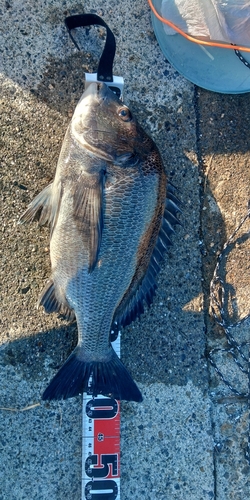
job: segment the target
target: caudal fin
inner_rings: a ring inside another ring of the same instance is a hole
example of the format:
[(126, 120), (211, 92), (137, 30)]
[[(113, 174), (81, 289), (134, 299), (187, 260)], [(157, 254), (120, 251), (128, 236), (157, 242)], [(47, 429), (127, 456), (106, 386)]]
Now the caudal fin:
[(84, 356), (84, 349), (78, 345), (57, 373), (48, 386), (42, 396), (43, 400), (55, 400), (71, 398), (84, 392), (88, 392), (94, 396), (101, 394), (107, 396), (112, 396), (114, 399), (141, 402), (142, 400), (142, 395), (140, 391), (130, 375), (112, 348), (110, 348), (110, 358), (107, 362), (101, 361), (87, 361)]

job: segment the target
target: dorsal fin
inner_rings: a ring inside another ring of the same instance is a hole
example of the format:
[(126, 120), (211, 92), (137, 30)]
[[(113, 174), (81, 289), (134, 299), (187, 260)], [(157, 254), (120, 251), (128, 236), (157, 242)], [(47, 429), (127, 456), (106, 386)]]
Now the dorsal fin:
[(118, 326), (127, 326), (143, 313), (143, 304), (145, 301), (149, 307), (152, 302), (157, 286), (155, 280), (155, 278), (160, 269), (160, 264), (167, 246), (172, 245), (171, 236), (175, 232), (174, 225), (181, 224), (177, 216), (181, 211), (180, 207), (181, 203), (175, 195), (175, 188), (171, 185), (167, 185), (167, 195), (164, 213), (161, 227), (156, 244), (152, 253), (147, 270), (139, 286), (132, 296), (127, 300), (123, 310), (118, 316), (114, 315), (113, 328), (115, 321)]

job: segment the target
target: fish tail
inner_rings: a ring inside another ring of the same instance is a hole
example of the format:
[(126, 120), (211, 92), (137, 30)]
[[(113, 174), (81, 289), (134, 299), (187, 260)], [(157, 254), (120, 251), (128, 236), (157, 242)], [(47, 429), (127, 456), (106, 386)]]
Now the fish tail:
[(57, 373), (48, 386), (42, 396), (42, 400), (55, 400), (71, 398), (85, 392), (94, 396), (100, 394), (113, 397), (114, 399), (141, 402), (142, 400), (142, 394), (111, 346), (108, 361), (89, 361), (86, 355), (83, 347), (78, 345)]

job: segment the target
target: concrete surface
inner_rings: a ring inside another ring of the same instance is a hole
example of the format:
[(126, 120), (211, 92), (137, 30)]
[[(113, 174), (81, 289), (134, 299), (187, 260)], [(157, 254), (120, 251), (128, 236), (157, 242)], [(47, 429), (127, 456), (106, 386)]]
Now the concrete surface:
[[(225, 96), (198, 89), (174, 71), (164, 58), (155, 39), (146, 0), (119, 2), (86, 1), (82, 4), (68, 0), (1, 1), (1, 121), (2, 138), (1, 151), (1, 228), (2, 232), (0, 386), (0, 500), (81, 499), (81, 398), (60, 402), (45, 403), (40, 400), (42, 391), (75, 344), (77, 335), (75, 324), (69, 325), (55, 315), (48, 316), (35, 308), (37, 297), (50, 273), (48, 227), (38, 228), (36, 224), (23, 227), (17, 225), (18, 218), (32, 198), (52, 179), (66, 128), (84, 85), (84, 71), (95, 72), (103, 41), (103, 32), (91, 29), (81, 40), (84, 50), (78, 54), (64, 28), (64, 17), (74, 13), (93, 12), (104, 17), (116, 35), (117, 46), (114, 73), (125, 77), (125, 102), (129, 104), (146, 130), (151, 133), (161, 151), (169, 178), (177, 187), (183, 204), (182, 227), (177, 229), (173, 246), (167, 254), (158, 281), (158, 290), (152, 307), (137, 321), (122, 332), (122, 358), (139, 384), (144, 396), (143, 404), (122, 403), (122, 431), (121, 500), (136, 498), (168, 500), (245, 499), (249, 497), (249, 465), (245, 457), (247, 444), (249, 410), (246, 399), (234, 395), (207, 361), (207, 350), (227, 347), (224, 333), (215, 325), (209, 305), (209, 286), (218, 252), (245, 212), (249, 194), (249, 95)], [(227, 283), (226, 302), (229, 322), (235, 323), (249, 312), (249, 252), (248, 225), (247, 221), (223, 264), (222, 271)], [(240, 370), (229, 352), (221, 350), (215, 352), (217, 365), (231, 385), (241, 392), (247, 392), (247, 375)], [(231, 329), (238, 343), (249, 340), (249, 328), (247, 322)]]
[[(209, 283), (212, 277), (217, 255), (222, 249), (224, 243), (238, 225), (243, 216), (247, 213), (247, 207), (250, 196), (249, 150), (250, 146), (249, 133), (250, 119), (249, 115), (250, 95), (232, 96), (214, 94), (200, 89), (197, 96), (198, 118), (198, 153), (202, 162), (201, 168), (202, 184), (201, 210), (202, 214), (201, 228), (203, 263), (205, 318), (208, 347), (219, 349), (214, 358), (219, 369), (232, 388), (243, 394), (249, 392), (249, 320), (238, 325), (238, 322), (249, 314), (249, 284), (250, 280), (249, 257), (250, 252), (249, 229), (249, 220), (247, 220), (233, 240), (220, 266), (220, 277), (225, 281), (225, 313), (227, 325), (232, 325), (231, 334), (240, 347), (243, 342), (248, 342), (247, 346), (240, 348), (246, 359), (242, 359), (234, 348), (233, 352), (237, 360), (248, 374), (243, 372), (235, 362), (231, 354), (222, 350), (228, 348), (223, 330), (214, 323), (209, 306)], [(212, 367), (210, 373), (210, 392), (212, 399), (212, 419), (214, 432), (215, 450), (214, 454), (216, 498), (243, 500), (249, 498), (250, 492), (249, 463), (246, 459), (246, 455), (249, 437), (249, 400), (238, 396), (231, 391), (217, 375)]]

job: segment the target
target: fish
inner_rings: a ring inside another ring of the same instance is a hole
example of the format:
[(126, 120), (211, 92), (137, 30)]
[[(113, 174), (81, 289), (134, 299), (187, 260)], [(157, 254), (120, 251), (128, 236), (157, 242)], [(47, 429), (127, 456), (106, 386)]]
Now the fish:
[(28, 206), (20, 219), (21, 223), (30, 222), (37, 218), (40, 225), (48, 223), (50, 227), (50, 246), (51, 276), (39, 297), (38, 304), (43, 306), (46, 313), (56, 312), (65, 315), (68, 320), (76, 319), (78, 331), (78, 343), (43, 393), (42, 398), (46, 400), (71, 398), (85, 392), (94, 396), (99, 394), (121, 400), (142, 402), (142, 394), (132, 377), (113, 349), (111, 341), (112, 332), (128, 325), (143, 313), (145, 304), (151, 305), (156, 288), (156, 278), (164, 252), (172, 242), (171, 237), (179, 221), (180, 205), (173, 186), (168, 182), (164, 166), (156, 145), (139, 124), (129, 108), (103, 83), (92, 83), (85, 91), (76, 107), (63, 142), (53, 182), (43, 189)]

